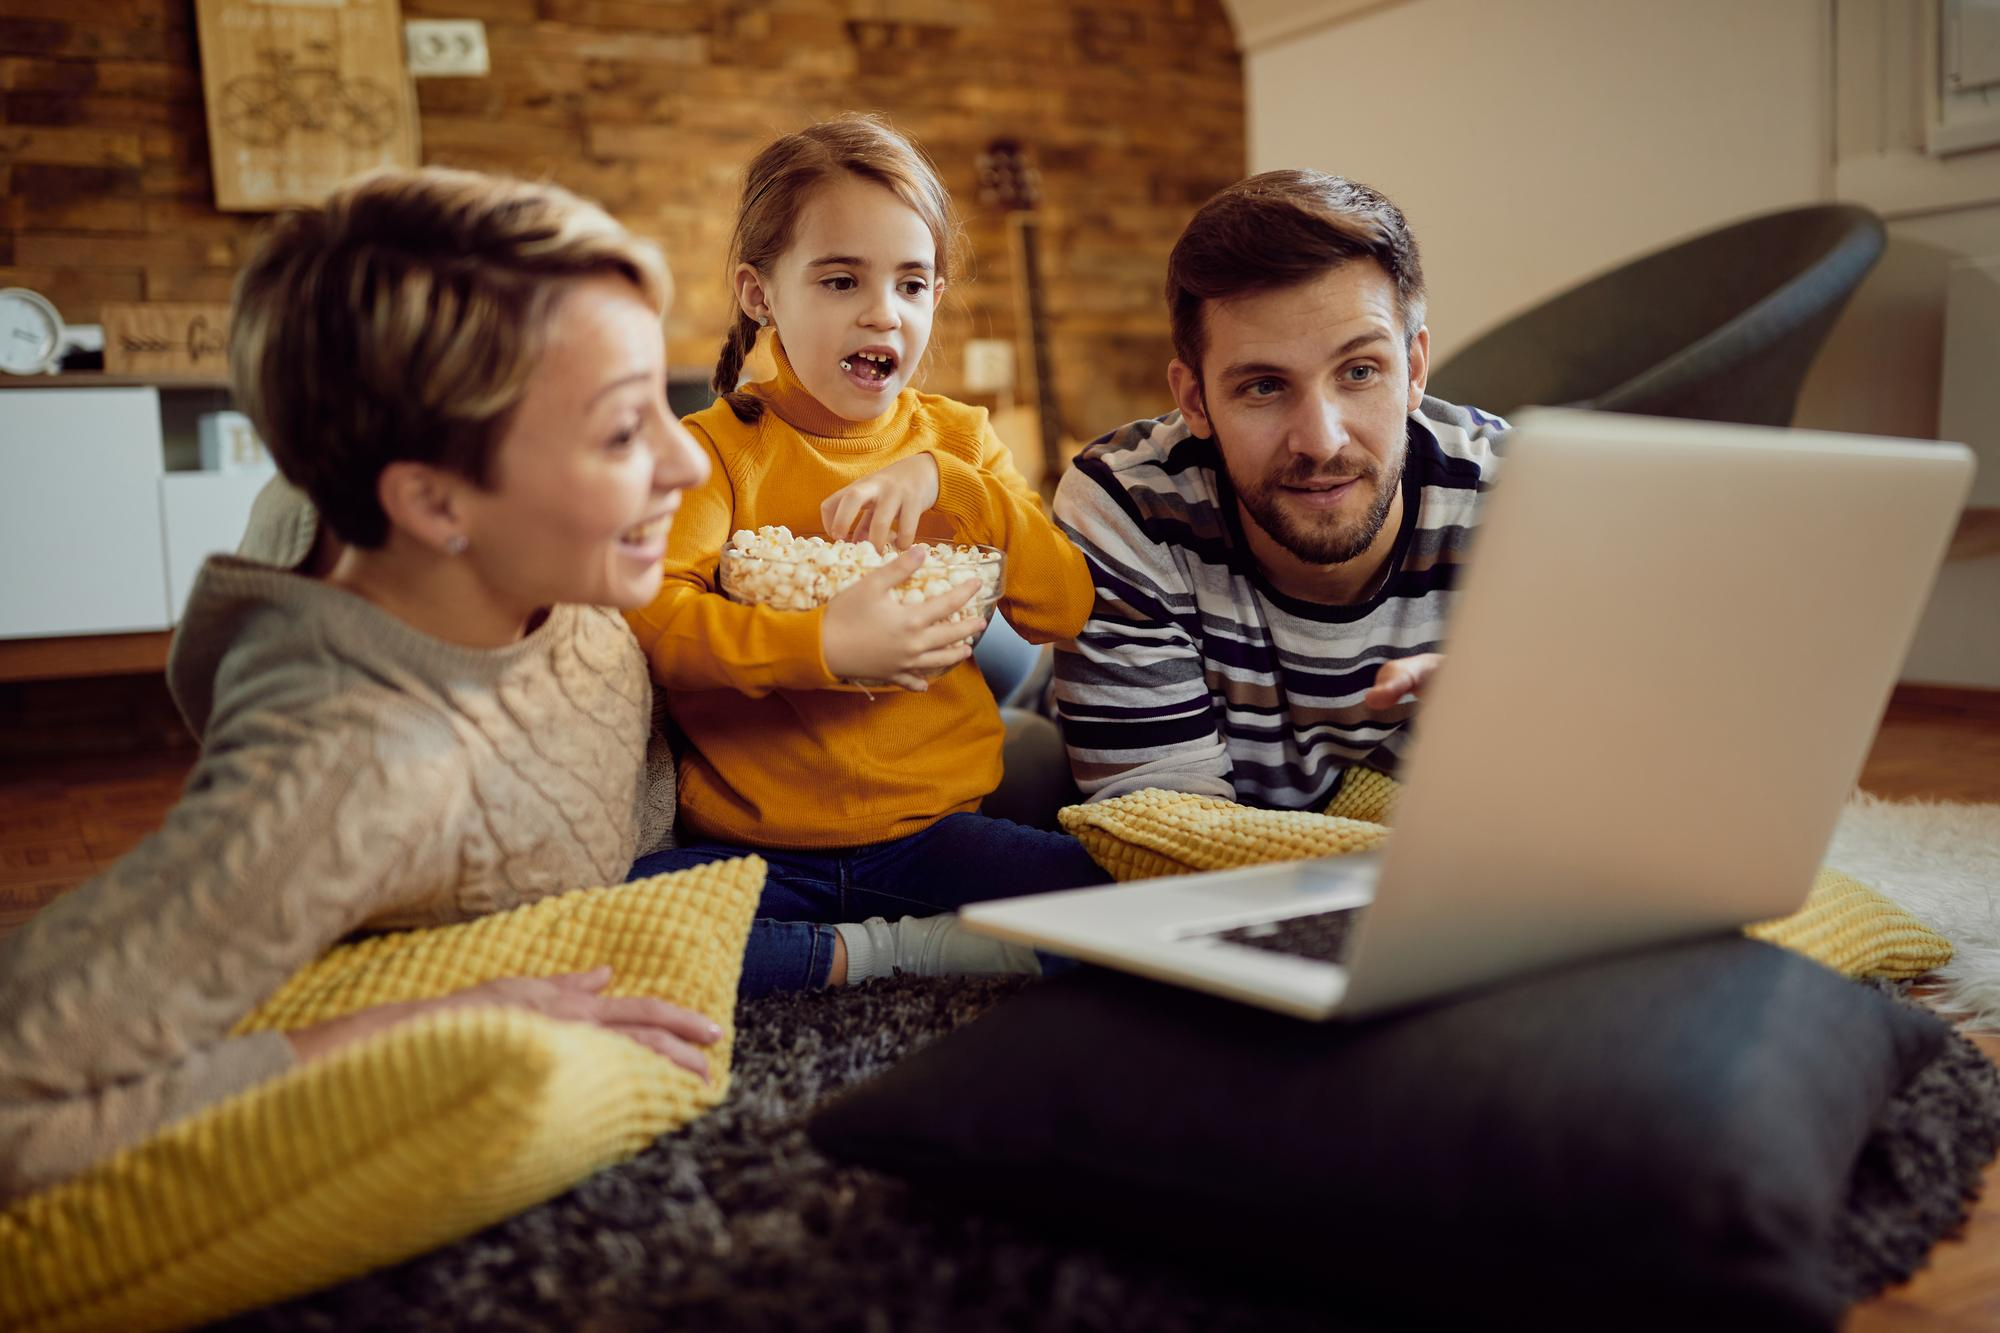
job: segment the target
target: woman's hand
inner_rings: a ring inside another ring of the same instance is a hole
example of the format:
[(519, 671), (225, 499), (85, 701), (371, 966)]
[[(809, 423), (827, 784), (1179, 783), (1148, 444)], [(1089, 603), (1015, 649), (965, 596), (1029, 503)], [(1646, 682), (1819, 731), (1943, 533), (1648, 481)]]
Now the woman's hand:
[(835, 539), (872, 541), (880, 549), (907, 548), (914, 542), (920, 517), (936, 505), (939, 497), (939, 472), (936, 460), (930, 453), (919, 453), (892, 464), (833, 493), (822, 503), (821, 518), (826, 534)]
[(917, 693), (927, 689), (929, 682), (920, 672), (950, 667), (972, 654), (970, 640), (983, 625), (982, 621), (948, 619), (972, 600), (981, 585), (975, 577), (931, 598), (908, 605), (896, 600), (895, 588), (921, 568), (927, 552), (913, 548), (877, 568), (829, 599), (822, 621), (822, 654), (829, 671), (843, 679), (887, 680)]
[(437, 998), (381, 1005), (286, 1034), (301, 1065), (311, 1062), (343, 1046), (427, 1013), (476, 1006), (526, 1009), (554, 1019), (586, 1023), (620, 1033), (706, 1079), (709, 1063), (698, 1048), (719, 1040), (720, 1026), (702, 1014), (655, 999), (644, 997), (614, 997), (600, 994), (613, 978), (609, 966), (601, 966), (589, 971), (534, 978), (522, 977), (497, 979)]
[(1386, 710), (1398, 704), (1407, 696), (1419, 696), (1444, 659), (1442, 654), (1424, 653), (1386, 663), (1380, 668), (1374, 683), (1364, 696), (1363, 705), (1372, 710)]

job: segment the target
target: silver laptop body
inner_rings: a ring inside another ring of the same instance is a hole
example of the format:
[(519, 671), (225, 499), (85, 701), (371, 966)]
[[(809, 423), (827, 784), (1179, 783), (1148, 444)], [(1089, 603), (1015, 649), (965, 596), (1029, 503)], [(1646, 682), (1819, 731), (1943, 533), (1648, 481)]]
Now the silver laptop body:
[[(1518, 415), (1450, 616), (1446, 665), (1426, 690), (1386, 851), (975, 903), (959, 913), (968, 928), (1308, 1018), (1370, 1014), (1570, 960), (1741, 926), (1798, 908), (1864, 760), (1971, 485), (1972, 455), (1960, 445), (1533, 408)], [(1342, 966), (1215, 938), (1216, 931), (1364, 904)]]

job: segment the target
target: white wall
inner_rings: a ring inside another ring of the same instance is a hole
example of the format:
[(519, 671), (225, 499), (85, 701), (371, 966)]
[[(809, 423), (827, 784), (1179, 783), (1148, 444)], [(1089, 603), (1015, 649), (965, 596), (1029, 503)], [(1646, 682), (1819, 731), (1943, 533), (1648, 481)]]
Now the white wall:
[[(1828, 338), (1801, 393), (1796, 425), (1934, 439), (1938, 431), (1946, 282), (1951, 265), (1960, 259), (2000, 255), (2000, 207), (1972, 207), (1888, 219), (1888, 248)], [(2000, 439), (1980, 441), (1982, 474), (2000, 469)], [(1995, 365), (2000, 368), (2000, 349), (1995, 349)]]
[(1420, 238), (1430, 287), (1434, 350), (1440, 358), (1504, 316), (1594, 271), (1727, 218), (1825, 197), (1830, 169), (1825, 0), (1412, 0), (1252, 50), (1245, 56), (1251, 170), (1304, 165), (1366, 181), (1398, 201)]
[[(1838, 0), (1834, 5), (1834, 59), (1830, 70), (1834, 116), (1834, 196), (1867, 204), (1888, 219), (1889, 247), (1829, 339), (1801, 396), (1798, 424), (1894, 435), (1933, 436), (1938, 428), (1946, 276), (1954, 260), (2000, 255), (2000, 149), (1936, 157), (1926, 151), (1926, 123), (1931, 116), (1930, 59), (1937, 41), (1931, 5), (1910, 0)], [(1982, 473), (2000, 473), (2000, 438), (1969, 441), (1982, 449)], [(1988, 504), (1994, 477), (1984, 476), (1978, 495)]]
[[(1481, 332), (1546, 296), (1644, 251), (1750, 213), (1825, 199), (1852, 198), (1885, 215), (1889, 249), (1835, 328), (1800, 397), (1799, 425), (1918, 437), (1936, 436), (1946, 273), (1956, 258), (2000, 255), (2000, 149), (1937, 158), (1923, 151), (1929, 0), (1404, 0), (1357, 12), (1336, 3), (1314, 27), (1286, 28), (1255, 9), (1260, 0), (1236, 0), (1245, 47), (1251, 170), (1307, 165), (1373, 183), (1402, 205), (1419, 237), (1429, 282), (1434, 355), (1441, 360)], [(2000, 688), (2000, 559), (1950, 566), (1911, 656), (1912, 677)], [(2000, 467), (1999, 437), (1983, 461)]]

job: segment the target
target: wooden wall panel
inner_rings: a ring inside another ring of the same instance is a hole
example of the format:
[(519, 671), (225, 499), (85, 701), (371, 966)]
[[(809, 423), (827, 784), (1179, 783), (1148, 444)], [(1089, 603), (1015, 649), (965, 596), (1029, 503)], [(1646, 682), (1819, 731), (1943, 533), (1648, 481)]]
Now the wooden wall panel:
[(343, 0), (339, 5), (274, 5), (262, 0), (196, 0), (216, 204), (226, 210), (268, 212), (291, 204), (316, 204), (343, 180), (366, 170), (417, 165), (414, 94), (402, 68), (403, 28), (398, 0)]
[[(747, 159), (772, 135), (845, 110), (879, 110), (920, 139), (939, 163), (962, 214), (971, 265), (941, 317), (926, 387), (958, 393), (963, 340), (1016, 334), (1010, 253), (1000, 215), (977, 199), (974, 160), (989, 139), (1011, 134), (1034, 149), (1043, 172), (1045, 297), (1065, 426), (1081, 437), (1168, 406), (1163, 370), (1170, 353), (1160, 290), (1166, 253), (1195, 204), (1245, 170), (1242, 68), (1219, 0), (774, 0), (403, 0), (403, 16), (484, 20), (492, 59), (489, 78), (416, 81), (425, 161), (552, 178), (595, 198), (669, 249), (679, 289), (671, 349), (677, 364), (709, 364), (728, 314), (723, 253), (736, 182)], [(0, 281), (44, 291), (73, 322), (95, 321), (104, 302), (222, 300), (259, 220), (215, 209), (192, 0), (6, 0), (0, 23)]]

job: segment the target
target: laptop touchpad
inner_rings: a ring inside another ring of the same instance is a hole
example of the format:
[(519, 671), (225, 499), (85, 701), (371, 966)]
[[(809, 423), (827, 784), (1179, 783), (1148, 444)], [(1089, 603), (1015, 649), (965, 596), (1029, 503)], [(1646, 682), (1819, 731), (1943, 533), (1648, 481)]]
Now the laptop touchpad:
[(1197, 900), (1213, 905), (1219, 912), (1314, 911), (1364, 905), (1372, 899), (1380, 863), (1378, 854), (1360, 854), (1261, 866), (1205, 876), (1180, 883), (1176, 897), (1189, 902)]

